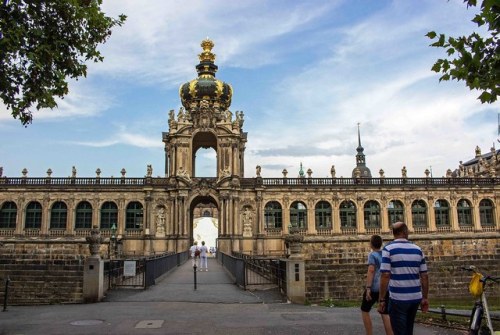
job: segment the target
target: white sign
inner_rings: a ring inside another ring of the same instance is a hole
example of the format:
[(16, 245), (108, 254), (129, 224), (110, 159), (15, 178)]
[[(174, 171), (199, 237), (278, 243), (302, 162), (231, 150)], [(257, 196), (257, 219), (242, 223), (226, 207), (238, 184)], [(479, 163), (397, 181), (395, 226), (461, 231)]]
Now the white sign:
[(125, 276), (136, 276), (136, 261), (124, 261), (124, 265), (123, 274)]

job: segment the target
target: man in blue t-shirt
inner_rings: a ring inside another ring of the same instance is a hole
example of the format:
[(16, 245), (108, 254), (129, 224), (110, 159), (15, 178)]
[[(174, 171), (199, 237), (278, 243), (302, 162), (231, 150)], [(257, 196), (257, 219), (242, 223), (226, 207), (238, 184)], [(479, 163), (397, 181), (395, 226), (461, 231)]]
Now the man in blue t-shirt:
[[(428, 280), (427, 267), (422, 250), (416, 245), (408, 241), (408, 228), (406, 224), (402, 222), (398, 222), (393, 224), (392, 228), (394, 237), (394, 241), (386, 245), (382, 251), (382, 257), (379, 302), (379, 312), (382, 311), (387, 303), (392, 327), (395, 335), (409, 335), (413, 334), (413, 327), (415, 318), (419, 304), (423, 312), (427, 312), (429, 307), (428, 296), (429, 283)], [(388, 302), (383, 298), (388, 289), (390, 298)]]

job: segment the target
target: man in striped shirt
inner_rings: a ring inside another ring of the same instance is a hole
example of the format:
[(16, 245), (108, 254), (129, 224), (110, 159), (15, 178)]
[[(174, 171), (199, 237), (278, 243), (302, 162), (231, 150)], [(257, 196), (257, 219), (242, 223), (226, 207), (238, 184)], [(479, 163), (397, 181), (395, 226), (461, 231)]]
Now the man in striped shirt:
[[(383, 310), (387, 302), (392, 327), (395, 335), (409, 335), (413, 334), (413, 328), (415, 317), (420, 304), (423, 312), (427, 312), (429, 306), (428, 297), (428, 280), (427, 267), (422, 250), (416, 245), (408, 241), (408, 228), (406, 224), (402, 222), (398, 222), (393, 224), (392, 228), (394, 237), (394, 241), (386, 245), (382, 251), (382, 262), (380, 270), (381, 274), (379, 296), (380, 298), (378, 307), (379, 311)], [(386, 302), (384, 299), (387, 288), (389, 291), (390, 301)]]

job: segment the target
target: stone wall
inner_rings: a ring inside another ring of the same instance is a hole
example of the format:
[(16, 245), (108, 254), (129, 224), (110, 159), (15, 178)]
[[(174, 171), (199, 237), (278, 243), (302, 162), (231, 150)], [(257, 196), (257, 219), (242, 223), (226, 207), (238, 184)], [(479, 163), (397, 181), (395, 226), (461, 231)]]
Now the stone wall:
[(8, 300), (8, 305), (31, 305), (79, 303), (83, 302), (83, 273), (85, 256), (81, 256), (89, 253), (86, 244), (31, 243), (23, 243), (5, 243), (0, 246), (0, 278), (2, 286), (0, 293), (0, 302), (3, 303), (4, 299), (5, 278), (10, 277)]
[[(468, 272), (461, 270), (461, 266), (475, 265), (485, 274), (500, 276), (500, 237), (498, 233), (484, 234), (459, 235), (452, 238), (445, 235), (440, 235), (410, 236), (410, 240), (421, 246), (426, 257), (429, 270), (430, 286), (430, 299), (453, 298), (469, 298), (468, 287), (470, 276)], [(310, 303), (317, 303), (328, 299), (339, 300), (359, 300), (362, 294), (365, 283), (367, 264), (367, 256), (370, 251), (369, 244), (369, 236), (360, 236), (356, 239), (348, 239), (304, 241), (302, 251), (306, 261), (306, 298)], [(500, 297), (500, 291), (491, 289), (489, 295)], [(384, 236), (384, 242), (390, 240), (389, 236)]]

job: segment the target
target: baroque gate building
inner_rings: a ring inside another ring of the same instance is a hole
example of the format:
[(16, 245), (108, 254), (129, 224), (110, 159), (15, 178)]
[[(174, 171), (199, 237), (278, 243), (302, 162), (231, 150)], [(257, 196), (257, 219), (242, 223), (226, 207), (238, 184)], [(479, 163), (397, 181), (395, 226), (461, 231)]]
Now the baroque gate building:
[[(28, 177), (28, 170), (23, 170), (21, 177), (0, 176), (0, 242), (22, 245), (38, 245), (43, 248), (51, 244), (81, 245), (93, 226), (98, 226), (103, 237), (117, 237), (124, 255), (145, 255), (169, 251), (178, 252), (187, 250), (193, 239), (193, 220), (205, 207), (217, 216), (218, 249), (224, 252), (239, 252), (256, 255), (285, 256), (288, 251), (286, 238), (292, 235), (302, 237), (304, 259), (314, 259), (327, 254), (331, 259), (333, 250), (340, 246), (339, 257), (344, 258), (352, 244), (361, 251), (358, 257), (363, 263), (367, 247), (359, 249), (357, 242), (365, 243), (371, 234), (390, 235), (390, 224), (397, 221), (406, 221), (414, 238), (428, 241), (424, 248), (429, 253), (456, 255), (464, 252), (463, 243), (460, 248), (449, 241), (472, 241), (486, 245), (482, 253), (494, 254), (499, 244), (500, 222), (498, 177), (499, 167), (496, 149), (483, 156), (476, 149), (476, 157), (442, 178), (432, 178), (427, 170), (424, 177), (408, 177), (404, 166), (400, 177), (386, 177), (381, 169), (378, 177), (373, 177), (366, 163), (358, 128), (358, 144), (356, 162), (351, 178), (337, 178), (333, 165), (330, 178), (314, 178), (311, 171), (300, 171), (298, 178), (289, 178), (285, 169), (282, 178), (263, 178), (261, 168), (257, 165), (254, 177), (245, 177), (245, 149), (248, 134), (243, 131), (244, 113), (230, 111), (233, 88), (216, 77), (215, 56), (212, 52), (213, 42), (207, 39), (201, 42), (202, 49), (197, 67), (198, 77), (182, 85), (179, 91), (182, 107), (169, 112), (168, 131), (162, 134), (165, 150), (164, 177), (153, 177), (153, 168), (148, 166), (145, 178), (127, 177), (125, 169), (118, 178), (101, 177), (99, 168), (95, 177), (78, 177), (75, 168), (70, 178), (52, 178), (50, 168), (45, 177)], [(196, 155), (201, 148), (211, 148), (217, 153), (216, 177), (208, 178), (196, 175)]]

